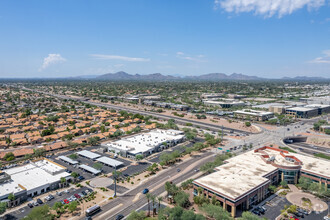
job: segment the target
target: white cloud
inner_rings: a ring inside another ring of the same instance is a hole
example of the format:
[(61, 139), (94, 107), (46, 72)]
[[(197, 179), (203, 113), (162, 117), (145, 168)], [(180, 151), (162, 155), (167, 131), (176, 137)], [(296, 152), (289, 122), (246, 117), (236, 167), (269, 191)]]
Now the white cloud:
[(319, 64), (321, 63), (330, 64), (330, 50), (326, 50), (324, 51), (323, 52), (324, 56), (320, 57), (318, 57), (308, 62), (312, 63), (316, 63)]
[(42, 66), (39, 69), (39, 71), (41, 71), (45, 69), (49, 66), (53, 64), (65, 62), (67, 60), (64, 58), (59, 54), (48, 54), (48, 56), (44, 58)]
[(299, 9), (306, 7), (310, 10), (312, 9), (316, 9), (324, 5), (327, 0), (215, 0), (215, 8), (221, 8), (228, 12), (232, 13), (253, 12), (257, 15), (261, 15), (267, 17), (271, 17), (276, 14), (280, 17), (290, 14)]
[(96, 54), (92, 54), (89, 56), (91, 56), (97, 59), (108, 60), (120, 60), (124, 61), (141, 62), (147, 62), (151, 60), (147, 58), (138, 58), (130, 57), (115, 55)]
[(194, 56), (189, 56), (182, 52), (177, 52), (176, 54), (177, 58), (188, 60), (196, 62), (205, 62), (207, 61), (200, 59), (205, 57), (203, 56), (205, 55), (200, 55), (193, 57)]

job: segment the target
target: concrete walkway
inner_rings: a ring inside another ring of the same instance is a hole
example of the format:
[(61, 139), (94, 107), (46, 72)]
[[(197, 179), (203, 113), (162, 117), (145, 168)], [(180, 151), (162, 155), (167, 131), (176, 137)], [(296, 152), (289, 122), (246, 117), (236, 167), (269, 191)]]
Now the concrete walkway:
[[(300, 191), (296, 186), (290, 184), (288, 185), (292, 192), (288, 193), (286, 196), (287, 200), (293, 204), (304, 208), (311, 209), (314, 211), (318, 212), (322, 212), (328, 209), (328, 205), (323, 201), (311, 194)], [(311, 201), (311, 205), (310, 207), (306, 206), (306, 201), (304, 204), (303, 198), (309, 199)]]

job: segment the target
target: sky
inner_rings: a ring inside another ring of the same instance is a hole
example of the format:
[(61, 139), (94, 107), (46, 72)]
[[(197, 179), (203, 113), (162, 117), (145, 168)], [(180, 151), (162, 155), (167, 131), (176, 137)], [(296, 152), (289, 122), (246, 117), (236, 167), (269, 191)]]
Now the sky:
[(0, 78), (63, 77), (90, 75), (97, 75), (122, 71), (133, 74), (137, 73), (142, 74), (161, 73), (167, 75), (197, 75), (209, 73), (239, 73), (271, 78), (302, 76), (315, 76), (330, 77), (330, 0), (165, 0), (18, 0), (0, 0)]

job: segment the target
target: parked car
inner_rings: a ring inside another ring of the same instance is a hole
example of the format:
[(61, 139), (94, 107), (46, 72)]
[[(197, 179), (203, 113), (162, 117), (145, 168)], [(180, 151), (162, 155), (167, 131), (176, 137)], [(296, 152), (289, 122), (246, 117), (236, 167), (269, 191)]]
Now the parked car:
[(116, 220), (120, 220), (124, 218), (125, 217), (121, 214), (120, 214), (116, 216)]
[(304, 214), (300, 212), (297, 212), (293, 214), (298, 217), (304, 218)]
[(28, 207), (31, 208), (33, 208), (34, 207), (32, 203), (28, 203)]
[(182, 170), (178, 168), (177, 171), (178, 172), (180, 172)]
[(34, 206), (38, 206), (40, 204), (36, 201), (34, 201), (33, 204)]
[(297, 211), (304, 214), (304, 215), (308, 215), (308, 211), (301, 208), (297, 208)]
[(37, 201), (39, 204), (43, 204), (42, 200), (38, 198)]
[(255, 215), (260, 215), (261, 214), (259, 210), (258, 209), (254, 209), (253, 211), (252, 209), (252, 213), (257, 214)]
[(48, 196), (51, 200), (55, 198), (52, 194), (49, 194)]
[(82, 193), (78, 193), (78, 194), (82, 199), (84, 196)]
[(84, 191), (82, 191), (82, 194), (85, 196), (88, 194)]
[(70, 202), (71, 202), (74, 200), (70, 197), (66, 199)]
[(69, 200), (65, 199), (64, 198), (64, 203), (67, 204), (69, 204)]
[(78, 179), (81, 181), (85, 179), (83, 176), (79, 176)]
[(258, 209), (258, 210), (261, 214), (265, 214), (265, 210), (261, 207), (256, 208)]
[(143, 194), (147, 194), (149, 191), (147, 188), (143, 190)]
[(62, 200), (63, 201), (59, 201), (64, 205), (66, 203)]
[(56, 195), (61, 196), (63, 194), (60, 192), (56, 192)]
[(67, 189), (63, 192), (68, 193), (70, 192), (69, 189)]
[(74, 195), (78, 200), (80, 197), (78, 194), (74, 194)]

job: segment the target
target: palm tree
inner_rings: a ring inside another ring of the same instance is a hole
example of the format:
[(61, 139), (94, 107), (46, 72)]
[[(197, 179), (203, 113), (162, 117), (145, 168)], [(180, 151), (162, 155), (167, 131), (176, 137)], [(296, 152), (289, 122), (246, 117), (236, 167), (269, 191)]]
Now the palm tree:
[(202, 193), (203, 191), (203, 189), (201, 187), (198, 187), (197, 189), (199, 197)]
[(153, 213), (153, 218), (154, 216), (156, 211), (154, 207), (155, 202), (156, 198), (156, 196), (155, 195), (151, 195), (150, 200), (151, 198), (152, 203)]
[(150, 203), (151, 194), (149, 193), (147, 193), (146, 196), (148, 204), (148, 218), (150, 215), (150, 204), (149, 201)]
[(158, 213), (160, 209), (160, 204), (163, 200), (163, 197), (159, 196), (161, 197), (157, 197), (158, 203)]

